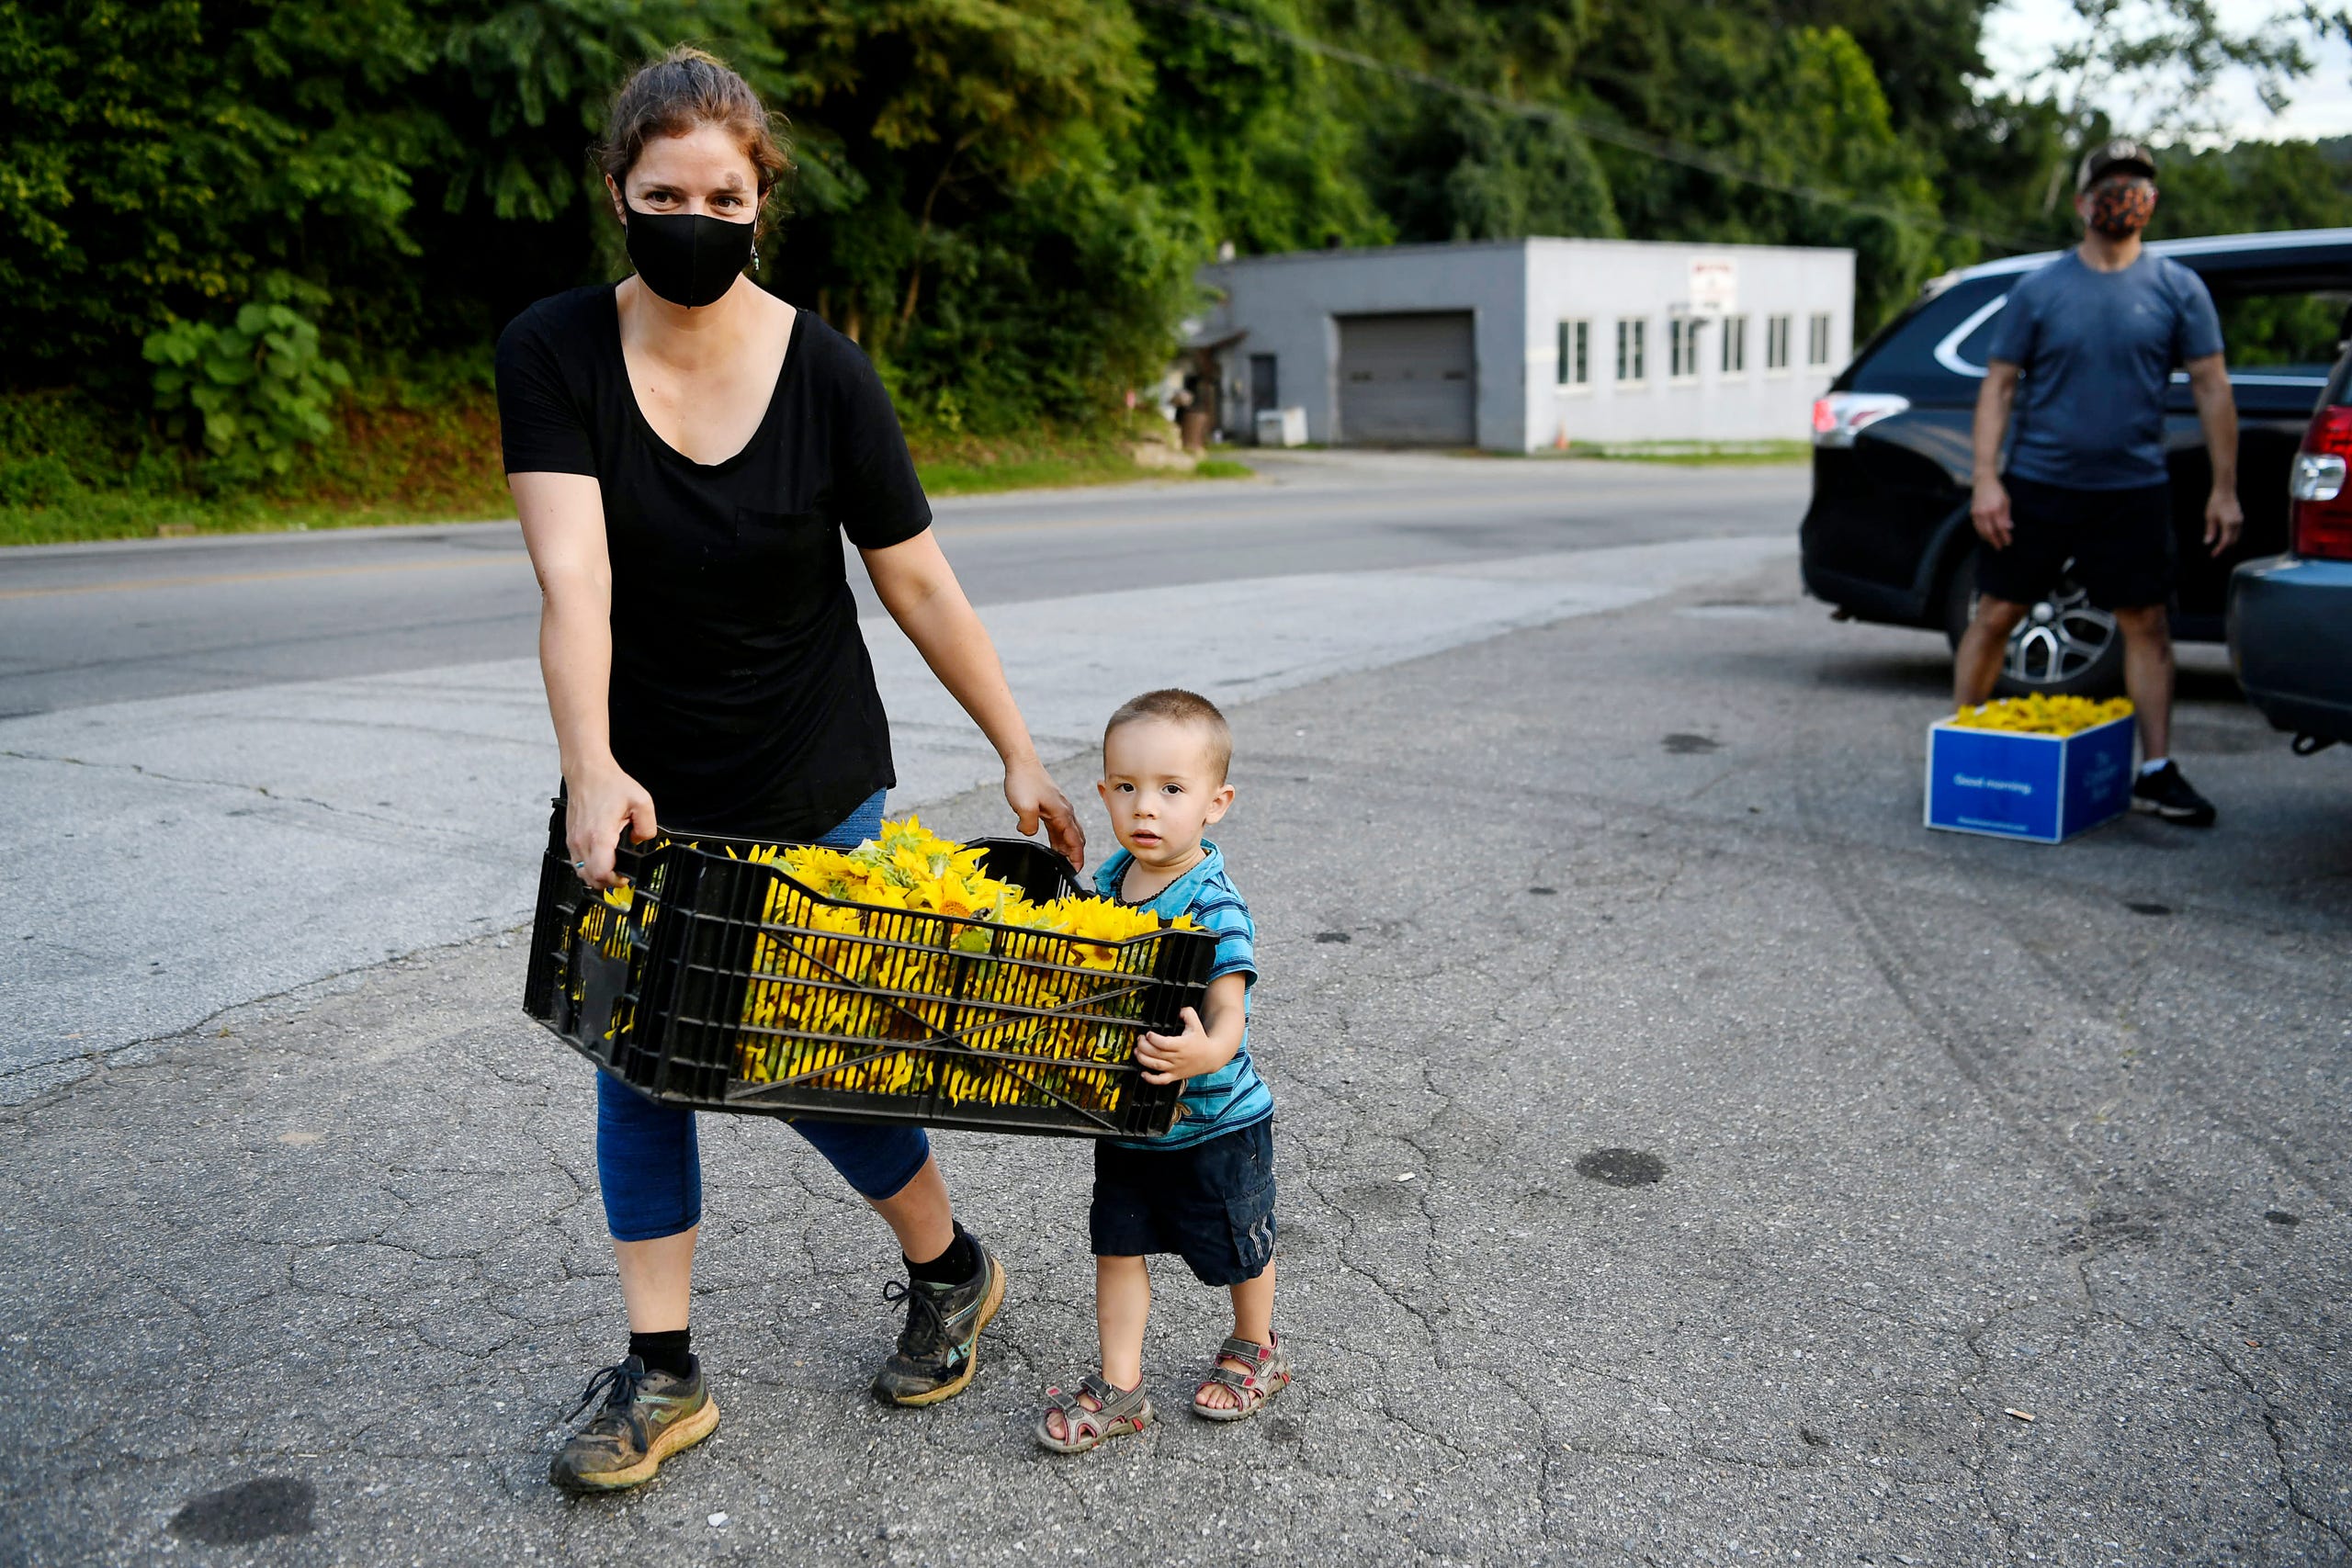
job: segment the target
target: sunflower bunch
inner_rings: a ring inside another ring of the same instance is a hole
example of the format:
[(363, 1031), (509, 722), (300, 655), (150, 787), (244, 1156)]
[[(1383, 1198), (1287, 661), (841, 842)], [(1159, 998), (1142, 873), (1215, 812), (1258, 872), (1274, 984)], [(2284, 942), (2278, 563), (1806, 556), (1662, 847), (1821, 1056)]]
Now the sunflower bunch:
[(2133, 708), (2129, 699), (2120, 697), (2098, 702), (2082, 696), (2037, 694), (1996, 700), (1972, 707), (1962, 707), (1951, 722), (1960, 728), (2059, 737), (2066, 736), (2132, 715)]
[[(633, 924), (630, 919), (636, 900), (632, 887), (620, 883), (587, 901), (577, 916), (577, 933), (606, 959), (627, 961), (630, 956), (632, 935), (650, 927), (659, 902), (650, 897), (640, 919)], [(602, 1038), (611, 1041), (625, 1033), (633, 1013), (633, 1001), (626, 995), (617, 999)], [(586, 978), (579, 964), (571, 965), (567, 988), (575, 1014), (585, 1004)]]
[[(752, 959), (739, 1075), (749, 1082), (794, 1079), (825, 1088), (890, 1093), (939, 1089), (958, 1104), (1052, 1104), (1057, 1095), (1100, 1111), (1115, 1107), (1143, 997), (1136, 980), (1149, 974), (1157, 945), (1134, 940), (1162, 929), (1191, 929), (1189, 917), (1164, 925), (1152, 912), (1087, 896), (1033, 901), (1019, 886), (985, 874), (982, 852), (936, 835), (910, 816), (851, 851), (815, 846), (752, 848), (743, 857), (785, 872), (770, 887)], [(933, 1052), (888, 1049), (893, 1042), (925, 1043), (951, 1034), (963, 1050), (1020, 1058), (987, 1066)]]

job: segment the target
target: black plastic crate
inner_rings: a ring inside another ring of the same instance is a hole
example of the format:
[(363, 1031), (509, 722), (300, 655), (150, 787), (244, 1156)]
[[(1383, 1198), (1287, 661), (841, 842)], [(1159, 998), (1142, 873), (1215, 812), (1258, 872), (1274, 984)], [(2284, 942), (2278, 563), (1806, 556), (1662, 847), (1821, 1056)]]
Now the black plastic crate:
[[(525, 1009), (595, 1063), (657, 1100), (694, 1109), (1080, 1136), (1155, 1137), (1172, 1125), (1182, 1086), (1145, 1084), (1132, 1053), (1142, 1032), (1180, 1032), (1182, 1009), (1202, 1006), (1216, 945), (1209, 932), (1167, 930), (1106, 943), (927, 912), (875, 909), (816, 894), (775, 865), (741, 859), (751, 843), (710, 837), (623, 849), (620, 862), (634, 884), (623, 908), (585, 887), (571, 869), (560, 806), (550, 825), (526, 987)], [(1041, 900), (1083, 892), (1067, 860), (1027, 840), (978, 840), (985, 871)]]

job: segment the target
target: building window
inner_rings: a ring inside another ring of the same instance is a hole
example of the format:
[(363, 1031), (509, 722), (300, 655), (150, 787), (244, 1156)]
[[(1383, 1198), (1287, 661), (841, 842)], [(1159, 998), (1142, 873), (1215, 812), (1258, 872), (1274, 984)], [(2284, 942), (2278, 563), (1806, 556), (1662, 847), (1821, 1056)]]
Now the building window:
[(1828, 313), (1815, 313), (1810, 317), (1808, 342), (1808, 365), (1815, 367), (1827, 366), (1830, 358), (1831, 326), (1832, 319)]
[(1769, 371), (1782, 371), (1787, 369), (1790, 362), (1791, 333), (1792, 319), (1790, 315), (1773, 315), (1767, 318), (1765, 355), (1765, 368)]
[(1640, 382), (1645, 378), (1645, 321), (1638, 319), (1621, 320), (1616, 322), (1616, 379), (1621, 382)]
[(1670, 378), (1674, 379), (1692, 379), (1698, 375), (1700, 317), (1679, 317), (1669, 321)]
[(1560, 386), (1582, 387), (1589, 384), (1589, 321), (1581, 320), (1563, 321), (1558, 323), (1558, 348), (1556, 379)]
[(1728, 316), (1722, 320), (1721, 368), (1725, 376), (1744, 374), (1746, 361), (1745, 351), (1747, 318), (1743, 316)]
[(1276, 355), (1269, 354), (1254, 354), (1250, 356), (1250, 408), (1253, 419), (1259, 412), (1280, 407), (1277, 363)]

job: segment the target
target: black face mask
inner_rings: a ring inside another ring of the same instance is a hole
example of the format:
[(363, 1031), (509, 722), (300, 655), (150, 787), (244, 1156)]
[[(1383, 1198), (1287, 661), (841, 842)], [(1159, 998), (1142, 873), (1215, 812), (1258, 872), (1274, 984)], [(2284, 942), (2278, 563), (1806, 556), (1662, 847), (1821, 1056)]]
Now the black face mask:
[(700, 214), (650, 214), (631, 207), (627, 209), (626, 251), (640, 279), (655, 295), (673, 304), (692, 308), (710, 305), (724, 297), (752, 255), (756, 224), (750, 222), (733, 222)]

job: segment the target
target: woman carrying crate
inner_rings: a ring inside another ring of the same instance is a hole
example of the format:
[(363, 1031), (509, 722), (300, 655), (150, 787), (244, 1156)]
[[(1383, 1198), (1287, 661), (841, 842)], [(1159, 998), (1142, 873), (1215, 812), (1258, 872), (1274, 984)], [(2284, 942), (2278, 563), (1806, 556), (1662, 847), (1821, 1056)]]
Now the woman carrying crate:
[[(635, 275), (538, 301), (505, 329), (496, 356), (505, 466), (543, 598), (540, 657), (560, 749), (572, 866), (591, 886), (613, 885), (617, 838), (671, 830), (853, 845), (876, 832), (893, 774), (888, 728), (845, 574), (841, 535), (857, 546), (880, 601), (1004, 759), (1006, 797), (1025, 835), (1043, 824), (1056, 849), (1082, 863), (1084, 839), (1069, 803), (1039, 762), (990, 641), (929, 529), (931, 515), (887, 392), (854, 344), (753, 283), (763, 208), (788, 164), (767, 114), (741, 76), (701, 51), (682, 48), (635, 73), (617, 94), (600, 161)], [(631, 1332), (628, 1356), (590, 1381), (580, 1408), (604, 1395), (598, 1413), (555, 1456), (551, 1479), (571, 1491), (635, 1486), (715, 1427), (718, 1416), (689, 1343), (688, 1305), (701, 1189), (693, 1113), (657, 1104), (603, 1072), (598, 1075), (598, 1171)], [(910, 1315), (873, 1388), (888, 1403), (922, 1405), (957, 1394), (973, 1377), (975, 1342), (1004, 1295), (1003, 1267), (953, 1219), (947, 1187), (921, 1129), (802, 1122), (793, 1123), (891, 1225), (910, 1277), (885, 1292)]]

